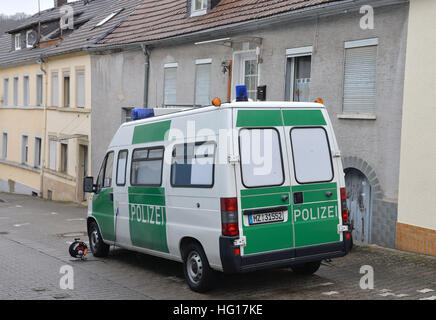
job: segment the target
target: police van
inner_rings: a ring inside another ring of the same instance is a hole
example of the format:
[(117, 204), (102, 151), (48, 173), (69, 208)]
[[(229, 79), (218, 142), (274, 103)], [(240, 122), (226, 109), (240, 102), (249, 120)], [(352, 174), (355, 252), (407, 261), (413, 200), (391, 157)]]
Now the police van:
[(87, 223), (90, 246), (93, 255), (98, 257), (107, 256), (111, 245), (182, 262), (186, 280), (191, 290), (204, 292), (212, 288), (217, 271), (228, 273), (247, 272), (266, 268), (287, 267), (298, 273), (311, 274), (317, 271), (322, 260), (344, 256), (349, 252), (351, 245), (351, 230), (348, 219), (344, 175), (339, 149), (327, 111), (321, 103), (269, 102), (247, 102), (243, 89), (238, 91), (238, 101), (222, 104), (216, 101), (212, 106), (188, 110), (165, 115), (153, 115), (157, 109), (137, 109), (135, 115), (144, 118), (122, 124), (113, 138), (102, 164), (96, 181), (91, 177), (85, 178), (84, 187), (90, 194)]

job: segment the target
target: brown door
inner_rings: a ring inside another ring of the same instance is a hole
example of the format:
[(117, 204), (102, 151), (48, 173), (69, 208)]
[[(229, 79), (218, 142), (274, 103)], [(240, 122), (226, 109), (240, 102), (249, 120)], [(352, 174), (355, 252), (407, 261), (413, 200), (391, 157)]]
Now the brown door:
[(83, 190), (83, 184), (84, 176), (85, 178), (88, 174), (88, 146), (84, 145), (80, 145), (79, 148), (79, 175), (77, 180), (79, 184), (78, 187), (78, 198), (81, 202), (82, 201), (86, 200), (85, 192)]

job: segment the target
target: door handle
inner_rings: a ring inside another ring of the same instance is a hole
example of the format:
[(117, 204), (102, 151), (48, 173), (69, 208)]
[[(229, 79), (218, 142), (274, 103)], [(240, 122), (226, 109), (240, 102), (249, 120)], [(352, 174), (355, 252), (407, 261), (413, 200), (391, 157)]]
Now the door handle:
[(289, 198), (289, 196), (287, 195), (282, 195), (282, 201), (284, 202), (288, 200)]
[(114, 197), (113, 193), (114, 192), (110, 193), (110, 201), (113, 202), (114, 201)]
[(326, 196), (329, 197), (330, 197), (334, 194), (333, 193), (329, 191), (330, 192), (326, 192)]

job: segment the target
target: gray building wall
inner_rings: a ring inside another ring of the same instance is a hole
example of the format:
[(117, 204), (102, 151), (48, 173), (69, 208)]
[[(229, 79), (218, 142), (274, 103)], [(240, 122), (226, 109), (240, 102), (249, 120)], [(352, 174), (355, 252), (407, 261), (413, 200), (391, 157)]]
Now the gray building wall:
[(91, 58), (92, 79), (91, 137), (91, 168), (92, 176), (96, 177), (100, 168), (101, 163), (114, 134), (122, 122), (122, 108), (135, 107), (143, 107), (144, 65), (145, 59), (141, 50), (137, 51), (127, 51), (108, 54), (98, 54), (94, 53)]
[[(355, 13), (347, 13), (295, 23), (282, 24), (243, 34), (229, 34), (236, 39), (242, 36), (246, 39), (262, 38), (261, 53), (262, 61), (259, 65), (260, 85), (267, 85), (267, 100), (285, 100), (286, 49), (308, 46), (313, 46), (310, 99), (322, 98), (332, 120), (344, 161), (344, 168), (356, 168), (366, 175), (372, 186), (372, 215), (371, 242), (390, 247), (395, 247), (395, 226), (397, 218), (397, 207), (403, 87), (407, 31), (408, 3), (382, 8), (375, 8), (375, 30), (361, 30), (359, 23), (362, 15)], [(125, 105), (142, 105), (143, 73), (143, 52), (135, 52), (93, 57), (93, 89), (92, 138), (93, 174), (98, 173), (94, 164), (96, 155), (100, 162), (111, 136), (120, 122), (120, 108)], [(234, 51), (241, 50), (243, 41), (236, 41), (231, 48), (221, 44), (195, 45), (193, 40), (180, 45), (155, 47), (151, 49), (148, 105), (152, 107), (160, 107), (163, 103), (164, 63), (178, 62), (177, 104), (194, 104), (195, 80), (195, 59), (212, 58), (211, 97), (219, 96), (225, 102), (227, 94), (227, 74), (223, 74), (221, 63), (232, 59)], [(346, 41), (378, 38), (376, 120), (355, 120), (338, 118), (342, 111), (344, 68), (344, 45)], [(255, 48), (258, 44), (251, 42), (250, 49)], [(216, 35), (211, 34), (209, 39), (216, 39)]]

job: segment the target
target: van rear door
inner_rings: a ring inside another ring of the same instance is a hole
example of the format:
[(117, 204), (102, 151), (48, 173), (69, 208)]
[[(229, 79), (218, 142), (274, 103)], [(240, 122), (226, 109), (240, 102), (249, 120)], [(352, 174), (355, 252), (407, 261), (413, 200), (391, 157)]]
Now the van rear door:
[(341, 241), (341, 235), (338, 231), (338, 225), (340, 221), (340, 196), (337, 173), (332, 156), (332, 143), (334, 138), (327, 120), (328, 115), (321, 109), (298, 110), (292, 109), (282, 109), (284, 130), (288, 156), (290, 166), (288, 167), (291, 181), (292, 215), (295, 239), (295, 248), (331, 243)]
[(241, 215), (239, 228), (241, 236), (245, 236), (246, 244), (241, 250), (241, 255), (255, 254), (293, 248), (294, 240), (292, 220), (290, 207), (290, 195), (289, 164), (285, 146), (286, 144), (281, 109), (235, 109), (234, 119), (237, 130), (237, 137), (235, 137), (237, 151), (240, 156), (240, 167), (236, 170), (238, 195), (238, 202)]

